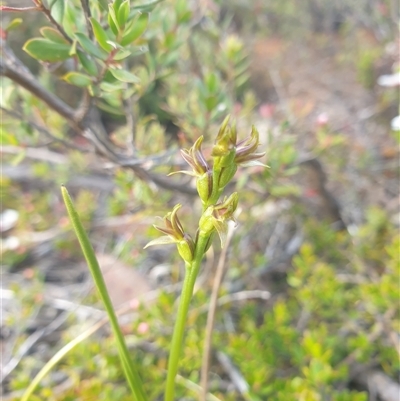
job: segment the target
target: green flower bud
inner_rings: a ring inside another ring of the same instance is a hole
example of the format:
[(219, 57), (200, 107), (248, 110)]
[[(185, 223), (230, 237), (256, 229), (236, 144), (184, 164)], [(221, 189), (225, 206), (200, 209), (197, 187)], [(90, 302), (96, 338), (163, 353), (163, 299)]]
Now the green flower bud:
[(208, 172), (198, 177), (196, 183), (198, 193), (204, 205), (207, 202), (212, 192), (213, 186), (211, 171), (208, 171)]
[(234, 161), (236, 153), (236, 127), (234, 126), (232, 127), (228, 126), (229, 116), (227, 116), (222, 124), (216, 139), (216, 141), (211, 153), (214, 158), (214, 169), (221, 169), (232, 165)]
[(194, 250), (195, 246), (193, 241), (189, 234), (185, 233), (182, 225), (177, 215), (177, 212), (181, 206), (180, 203), (173, 208), (172, 212), (170, 212), (163, 218), (165, 227), (153, 226), (158, 230), (166, 235), (149, 242), (145, 247), (146, 248), (150, 246), (168, 244), (175, 243), (177, 247), (179, 253), (183, 260), (188, 263), (192, 261), (194, 254)]
[(214, 206), (209, 206), (204, 212), (201, 217), (199, 221), (199, 235), (203, 236), (207, 236), (211, 234), (214, 230), (215, 229), (214, 224), (214, 219), (213, 214), (214, 210)]
[(214, 217), (218, 220), (225, 221), (232, 219), (233, 219), (233, 215), (236, 210), (238, 203), (238, 196), (237, 192), (236, 192), (232, 194), (227, 198), (225, 197), (223, 201), (215, 206), (214, 209), (213, 213)]
[(218, 187), (219, 189), (223, 189), (231, 180), (234, 176), (237, 170), (237, 168), (236, 164), (230, 164), (232, 165), (223, 168), (220, 172), (218, 179)]
[(184, 239), (183, 239), (176, 243), (177, 247), (177, 249), (180, 255), (185, 262), (189, 263), (193, 260), (194, 252), (194, 243), (191, 237), (187, 234), (185, 234)]
[(217, 231), (221, 241), (221, 247), (223, 247), (225, 242), (228, 228), (227, 221), (233, 219), (233, 215), (236, 210), (238, 203), (238, 197), (237, 193), (233, 193), (229, 198), (225, 198), (224, 201), (214, 206), (209, 206), (205, 211), (201, 217), (199, 223), (199, 231), (198, 235), (205, 237), (211, 235), (216, 231)]
[(235, 160), (234, 160), (237, 165), (244, 164), (255, 161), (265, 155), (265, 152), (257, 153), (256, 150), (259, 145), (259, 134), (255, 126), (252, 126), (252, 130), (250, 136), (244, 140), (237, 143), (237, 148), (236, 153)]

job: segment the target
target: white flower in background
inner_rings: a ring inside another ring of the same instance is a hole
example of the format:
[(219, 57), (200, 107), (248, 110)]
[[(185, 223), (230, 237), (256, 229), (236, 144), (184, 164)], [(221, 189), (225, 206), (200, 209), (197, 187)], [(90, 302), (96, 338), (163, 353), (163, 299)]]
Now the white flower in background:
[[(393, 88), (394, 87), (400, 87), (400, 71), (392, 74), (384, 75), (380, 76), (377, 81), (380, 86)], [(400, 115), (391, 120), (391, 129), (394, 131), (400, 131)]]
[(400, 131), (400, 115), (396, 117), (391, 120), (391, 129), (394, 131)]
[(389, 87), (393, 87), (400, 86), (400, 72), (397, 72), (397, 73), (385, 75), (380, 76), (377, 81), (380, 86)]

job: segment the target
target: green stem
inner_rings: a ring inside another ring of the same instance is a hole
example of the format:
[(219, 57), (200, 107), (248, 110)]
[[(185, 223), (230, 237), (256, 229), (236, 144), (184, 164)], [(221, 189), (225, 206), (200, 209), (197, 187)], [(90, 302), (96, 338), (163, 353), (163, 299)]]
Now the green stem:
[(199, 236), (196, 246), (194, 257), (191, 263), (186, 265), (186, 271), (182, 289), (180, 302), (178, 308), (175, 326), (172, 338), (168, 366), (166, 387), (164, 401), (174, 401), (175, 389), (175, 381), (177, 374), (179, 361), (183, 346), (183, 341), (187, 316), (196, 280), (210, 235), (206, 237)]
[(134, 396), (135, 401), (147, 401), (139, 374), (133, 365), (125, 340), (119, 325), (118, 320), (110, 299), (102, 273), (93, 249), (70, 197), (66, 188), (62, 186), (61, 191), (68, 213), (73, 225), (77, 237), (93, 278), (96, 286), (109, 318), (114, 335), (116, 338), (117, 346), (123, 369), (128, 383)]

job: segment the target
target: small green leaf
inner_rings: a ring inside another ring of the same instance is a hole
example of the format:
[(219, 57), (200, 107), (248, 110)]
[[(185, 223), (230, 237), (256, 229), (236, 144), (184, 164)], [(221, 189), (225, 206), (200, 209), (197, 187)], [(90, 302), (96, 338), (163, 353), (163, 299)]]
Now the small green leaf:
[(92, 58), (81, 51), (82, 50), (77, 49), (77, 55), (80, 62), (82, 66), (89, 74), (93, 76), (97, 76), (98, 72), (96, 63), (95, 62)]
[(105, 52), (97, 47), (96, 46), (85, 34), (81, 33), (77, 32), (79, 33), (75, 33), (75, 36), (84, 50), (89, 53), (95, 57), (100, 59), (102, 60), (106, 60), (108, 56)]
[(121, 28), (123, 28), (128, 19), (130, 10), (130, 7), (129, 0), (125, 0), (120, 6), (118, 11), (116, 15), (117, 16), (118, 24)]
[(214, 73), (210, 73), (206, 78), (206, 85), (208, 90), (210, 94), (216, 93), (218, 89), (219, 83), (219, 81), (217, 75)]
[(118, 61), (124, 59), (129, 56), (131, 55), (131, 51), (124, 49), (120, 49), (113, 58), (114, 60)]
[(10, 22), (5, 29), (6, 32), (8, 32), (17, 28), (23, 21), (21, 18), (16, 18), (11, 21)]
[(139, 83), (140, 81), (140, 79), (135, 75), (125, 70), (121, 69), (109, 69), (110, 73), (118, 80), (123, 82), (132, 83)]
[(89, 76), (81, 73), (75, 72), (70, 72), (66, 74), (61, 78), (70, 84), (80, 87), (86, 87), (92, 84), (92, 78)]
[(56, 21), (61, 25), (64, 17), (65, 5), (65, 1), (63, 0), (55, 0), (50, 6), (51, 14)]
[(114, 29), (113, 32), (117, 35), (118, 33), (120, 28), (118, 22), (115, 9), (113, 6), (113, 4), (109, 4), (108, 11), (108, 21), (111, 28), (113, 25), (115, 30), (116, 28), (117, 33), (114, 32)]
[(142, 35), (146, 29), (148, 24), (149, 17), (149, 13), (138, 14), (140, 15), (133, 19), (125, 31), (125, 33), (120, 43), (122, 46), (126, 46), (130, 44)]
[(151, 12), (157, 4), (162, 2), (164, 0), (155, 0), (153, 1), (132, 7), (131, 6), (131, 10), (133, 10), (143, 12)]
[(206, 98), (204, 102), (205, 105), (207, 110), (210, 111), (211, 111), (217, 106), (218, 102), (218, 98), (214, 96), (210, 96)]
[(123, 109), (110, 105), (109, 103), (97, 101), (96, 104), (97, 107), (105, 112), (113, 114), (117, 116), (125, 116)]
[(113, 1), (112, 5), (114, 9), (116, 14), (117, 14), (120, 8), (122, 3), (125, 0), (114, 0), (114, 3)]
[(125, 83), (118, 81), (111, 83), (106, 82), (102, 82), (100, 85), (100, 89), (104, 91), (105, 92), (115, 92), (115, 91), (123, 89), (125, 87)]
[(39, 30), (42, 35), (42, 36), (51, 41), (57, 43), (63, 44), (67, 44), (68, 46), (68, 42), (59, 31), (51, 27), (43, 27)]
[(92, 17), (91, 16), (90, 20), (93, 30), (95, 36), (97, 41), (100, 45), (105, 51), (110, 52), (113, 50), (113, 46), (106, 42), (110, 39), (109, 38), (104, 30), (98, 21), (97, 21)]
[(110, 4), (109, 9), (110, 10), (108, 13), (108, 23), (113, 33), (117, 36), (119, 32), (119, 30), (118, 26), (115, 22), (116, 19), (114, 10)]
[(50, 62), (57, 62), (65, 60), (69, 58), (70, 45), (59, 44), (44, 38), (34, 38), (27, 41), (23, 47), (23, 50), (29, 54), (32, 57), (38, 60)]

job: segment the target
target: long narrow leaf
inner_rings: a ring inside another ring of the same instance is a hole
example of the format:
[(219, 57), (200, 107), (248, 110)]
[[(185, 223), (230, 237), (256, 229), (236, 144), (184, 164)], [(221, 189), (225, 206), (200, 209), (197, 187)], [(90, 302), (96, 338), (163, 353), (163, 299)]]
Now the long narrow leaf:
[(94, 251), (76, 210), (66, 188), (62, 186), (61, 190), (64, 201), (76, 235), (78, 239), (89, 268), (109, 318), (113, 332), (116, 338), (117, 346), (123, 369), (132, 392), (136, 401), (147, 401), (147, 400), (140, 377), (131, 359), (113, 307), (97, 260)]

